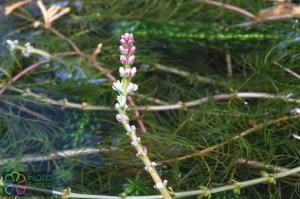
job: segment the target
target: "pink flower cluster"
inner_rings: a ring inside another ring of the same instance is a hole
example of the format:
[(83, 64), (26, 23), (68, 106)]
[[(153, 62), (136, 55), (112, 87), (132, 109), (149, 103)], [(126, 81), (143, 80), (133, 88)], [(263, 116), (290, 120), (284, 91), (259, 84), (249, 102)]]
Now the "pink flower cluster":
[(134, 41), (133, 34), (131, 33), (125, 33), (125, 34), (121, 36), (120, 42), (121, 44), (119, 48), (120, 51), (122, 55), (120, 57), (120, 61), (121, 61), (123, 65), (119, 69), (119, 73), (122, 78), (121, 82), (120, 80), (119, 80), (113, 83), (113, 89), (117, 91), (120, 94), (117, 98), (118, 103), (116, 103), (115, 108), (120, 113), (116, 115), (116, 120), (120, 122), (125, 122), (129, 120), (127, 116), (126, 115), (126, 111), (128, 107), (126, 103), (126, 97), (132, 94), (137, 90), (138, 90), (138, 85), (131, 82), (131, 78), (136, 75), (137, 70), (136, 67), (131, 67), (134, 61), (135, 57), (134, 55), (136, 48), (137, 47), (133, 46)]
[(135, 59), (134, 53), (135, 53), (136, 48), (137, 47), (133, 46), (134, 41), (133, 34), (131, 33), (125, 33), (125, 34), (121, 36), (120, 43), (121, 44), (119, 48), (120, 51), (122, 55), (121, 54), (120, 59), (121, 63), (125, 65), (125, 69), (126, 67), (126, 65), (132, 65)]
[(129, 68), (125, 69), (124, 67), (120, 67), (119, 69), (119, 73), (121, 77), (131, 77), (135, 76), (135, 75), (137, 71), (136, 67)]

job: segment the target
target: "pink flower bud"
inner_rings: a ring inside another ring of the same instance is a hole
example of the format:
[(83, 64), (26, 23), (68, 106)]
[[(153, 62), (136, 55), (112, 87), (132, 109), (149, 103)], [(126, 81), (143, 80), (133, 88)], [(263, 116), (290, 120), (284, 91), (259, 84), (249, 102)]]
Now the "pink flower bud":
[(122, 122), (124, 120), (124, 116), (120, 114), (117, 114), (116, 116), (116, 120), (120, 122)]
[(126, 77), (131, 76), (131, 69), (127, 68), (129, 69), (125, 69), (125, 76), (128, 76)]
[(128, 65), (129, 64), (133, 64), (134, 60), (135, 60), (135, 56), (133, 55), (131, 55), (127, 60)]
[(126, 43), (125, 39), (121, 39), (120, 41), (121, 45), (124, 45), (122, 46), (127, 45), (127, 41)]
[(132, 67), (134, 68), (131, 68), (131, 74), (129, 75), (134, 76), (135, 76), (135, 75), (137, 71), (136, 67)]
[(128, 49), (124, 48), (121, 44), (119, 47), (120, 52), (123, 54), (128, 53)]
[(131, 93), (135, 91), (135, 88), (133, 83), (130, 83), (127, 89), (127, 91)]
[(119, 70), (119, 74), (120, 76), (124, 76), (125, 75), (125, 71), (124, 67), (120, 67)]
[(128, 37), (129, 39), (133, 39), (133, 33), (130, 33)]
[(138, 85), (131, 83), (130, 83), (127, 89), (128, 94), (129, 93), (132, 93), (136, 91), (138, 89)]
[(121, 36), (121, 38), (127, 40), (128, 39), (132, 39), (133, 38), (133, 34), (132, 33), (128, 34), (130, 33), (125, 33), (125, 34)]
[(132, 53), (131, 54), (135, 53), (136, 47), (135, 46), (131, 46), (128, 50), (128, 53)]
[(129, 37), (129, 33), (125, 33), (124, 35), (125, 39), (128, 39)]
[(127, 41), (127, 45), (129, 46), (133, 44), (134, 43), (134, 39), (130, 39), (128, 40)]
[(121, 63), (123, 64), (127, 64), (128, 62), (127, 58), (123, 55), (121, 55), (120, 58)]

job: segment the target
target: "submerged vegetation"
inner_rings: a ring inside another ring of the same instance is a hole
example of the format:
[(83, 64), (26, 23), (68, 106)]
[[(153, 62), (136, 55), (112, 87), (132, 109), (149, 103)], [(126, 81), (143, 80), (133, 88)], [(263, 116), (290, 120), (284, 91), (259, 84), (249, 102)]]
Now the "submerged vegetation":
[[(49, 172), (53, 177), (53, 188), (56, 192), (49, 197), (83, 197), (74, 193), (98, 195), (98, 198), (137, 196), (158, 195), (152, 198), (160, 198), (159, 192), (153, 188), (154, 184), (141, 161), (137, 158), (124, 129), (115, 119), (115, 102), (117, 97), (112, 87), (119, 74), (119, 41), (122, 34), (129, 31), (134, 34), (136, 48), (134, 66), (138, 71), (133, 81), (140, 87), (128, 100), (128, 117), (135, 126), (150, 159), (156, 162), (156, 170), (162, 179), (167, 179), (169, 192), (177, 197), (230, 198), (249, 199), (258, 198), (295, 199), (300, 198), (299, 163), (300, 156), (299, 123), (300, 114), (299, 23), (297, 18), (300, 14), (298, 2), (225, 0), (221, 2), (212, 0), (144, 0), (140, 1), (120, 0), (86, 1), (81, 0), (59, 1), (14, 0), (1, 4), (0, 31), (0, 75), (1, 79), (0, 98), (0, 167), (2, 172), (20, 171), (27, 172)], [(1, 189), (0, 194), (7, 194)]]

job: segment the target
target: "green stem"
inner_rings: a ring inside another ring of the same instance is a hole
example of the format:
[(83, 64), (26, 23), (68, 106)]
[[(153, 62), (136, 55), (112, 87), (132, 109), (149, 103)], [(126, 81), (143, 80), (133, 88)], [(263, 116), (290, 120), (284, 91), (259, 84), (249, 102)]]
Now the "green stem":
[[(163, 184), (163, 183), (154, 166), (152, 165), (150, 160), (147, 154), (147, 150), (146, 152), (145, 149), (140, 143), (137, 143), (135, 146), (137, 152), (143, 151), (145, 153), (139, 156), (146, 168), (150, 168), (152, 169), (148, 169), (148, 171), (152, 178), (156, 185), (157, 184)], [(136, 133), (136, 131), (131, 128), (129, 123), (130, 122), (126, 121), (122, 123), (127, 132), (127, 134), (133, 142), (136, 142), (137, 138)], [(166, 186), (161, 187), (159, 190), (164, 199), (172, 199), (172, 198), (169, 192), (166, 187)]]
[[(52, 55), (44, 51), (39, 49), (33, 48), (33, 52), (32, 53), (46, 57), (51, 58), (52, 56)], [(26, 50), (26, 48), (22, 46), (19, 45), (18, 44), (16, 48), (20, 50)]]

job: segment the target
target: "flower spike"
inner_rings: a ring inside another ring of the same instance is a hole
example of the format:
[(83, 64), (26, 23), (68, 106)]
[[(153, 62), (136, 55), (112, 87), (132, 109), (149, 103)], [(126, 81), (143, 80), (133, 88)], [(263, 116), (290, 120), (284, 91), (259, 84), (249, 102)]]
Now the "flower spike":
[(126, 33), (121, 36), (119, 50), (121, 54), (120, 57), (120, 61), (123, 66), (119, 67), (118, 71), (120, 76), (123, 80), (118, 80), (114, 82), (112, 88), (118, 92), (117, 101), (114, 108), (119, 112), (116, 116), (116, 120), (122, 124), (126, 130), (128, 135), (131, 140), (131, 145), (137, 150), (136, 156), (140, 158), (143, 162), (145, 167), (144, 168), (152, 177), (156, 184), (153, 186), (160, 191), (164, 199), (172, 199), (166, 187), (168, 181), (166, 180), (162, 181), (159, 176), (155, 168), (156, 164), (155, 162), (151, 162), (147, 154), (147, 150), (141, 143), (141, 138), (136, 135), (136, 126), (130, 126), (128, 116), (125, 114), (128, 108), (127, 101), (127, 96), (131, 95), (138, 89), (138, 85), (131, 82), (131, 79), (136, 75), (137, 71), (137, 67), (131, 67), (135, 60), (135, 56), (136, 48), (133, 44), (134, 44), (134, 37), (132, 33)]

